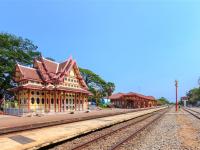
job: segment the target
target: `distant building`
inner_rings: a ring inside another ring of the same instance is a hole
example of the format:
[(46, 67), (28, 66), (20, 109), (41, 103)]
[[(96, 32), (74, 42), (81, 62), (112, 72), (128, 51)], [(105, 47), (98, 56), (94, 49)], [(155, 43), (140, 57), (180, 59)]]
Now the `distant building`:
[(188, 106), (187, 105), (188, 97), (187, 96), (183, 96), (182, 98), (181, 96), (181, 100), (183, 103), (184, 107)]
[(188, 97), (187, 96), (183, 96), (182, 98), (181, 96), (181, 101), (186, 100), (188, 100)]
[(109, 98), (111, 101), (111, 105), (112, 103), (115, 107), (122, 108), (143, 108), (155, 106), (157, 105), (157, 103), (156, 99), (152, 96), (145, 96), (141, 94), (130, 92), (128, 93), (117, 93), (110, 96)]
[(41, 57), (34, 60), (33, 68), (20, 65), (16, 63), (14, 79), (19, 85), (16, 87), (9, 90), (14, 93), (15, 97), (18, 101), (19, 109), (26, 109), (28, 113), (29, 111), (35, 112), (39, 111), (46, 112), (59, 112), (85, 110), (88, 108), (88, 96), (91, 95), (86, 84), (83, 79), (79, 71), (76, 61), (70, 58), (63, 62), (59, 63)]

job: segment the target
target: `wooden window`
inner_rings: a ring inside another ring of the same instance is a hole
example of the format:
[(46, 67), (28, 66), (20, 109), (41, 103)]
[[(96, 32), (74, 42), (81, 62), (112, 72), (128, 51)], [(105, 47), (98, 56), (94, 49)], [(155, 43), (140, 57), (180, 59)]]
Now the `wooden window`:
[(24, 104), (27, 104), (27, 100), (25, 98), (24, 100)]
[(38, 105), (40, 103), (40, 99), (38, 97), (36, 101), (37, 103)]
[(44, 98), (42, 98), (42, 104), (44, 104)]
[(34, 98), (31, 98), (31, 103), (34, 104), (35, 102)]
[(52, 97), (51, 101), (51, 104), (54, 104), (54, 99)]

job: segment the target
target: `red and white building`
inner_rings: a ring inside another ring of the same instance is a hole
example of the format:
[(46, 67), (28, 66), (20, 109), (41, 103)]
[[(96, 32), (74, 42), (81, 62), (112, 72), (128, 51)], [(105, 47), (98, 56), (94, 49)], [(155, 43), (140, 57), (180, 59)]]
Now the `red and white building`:
[(144, 108), (148, 107), (157, 106), (157, 102), (155, 98), (152, 96), (145, 96), (141, 94), (130, 92), (128, 93), (117, 93), (110, 96), (109, 98), (111, 101), (111, 102), (115, 107), (120, 108)]

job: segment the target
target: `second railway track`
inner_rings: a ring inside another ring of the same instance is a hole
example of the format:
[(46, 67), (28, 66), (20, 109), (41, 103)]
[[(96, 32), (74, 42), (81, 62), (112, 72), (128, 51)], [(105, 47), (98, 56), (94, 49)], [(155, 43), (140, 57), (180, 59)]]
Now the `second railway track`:
[(44, 149), (62, 149), (62, 148), (66, 150), (68, 149), (73, 150), (79, 150), (86, 149), (90, 150), (92, 149), (99, 150), (97, 149), (106, 150), (112, 150), (117, 149), (123, 145), (123, 144), (131, 139), (141, 131), (148, 127), (149, 126), (154, 122), (163, 116), (168, 110), (169, 109), (165, 109), (159, 111), (144, 115), (136, 118), (116, 125), (97, 131), (90, 133), (90, 134), (73, 139), (71, 141), (67, 141), (63, 143), (54, 144), (49, 147), (41, 148)]
[(196, 111), (192, 109), (187, 108), (183, 108), (183, 110), (184, 110), (198, 119), (200, 119), (200, 112)]

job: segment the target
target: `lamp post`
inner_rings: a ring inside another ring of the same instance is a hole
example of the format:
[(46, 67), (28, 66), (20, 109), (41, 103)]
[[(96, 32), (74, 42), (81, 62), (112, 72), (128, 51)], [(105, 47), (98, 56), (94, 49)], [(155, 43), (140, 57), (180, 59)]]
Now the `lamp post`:
[(176, 113), (178, 110), (178, 82), (179, 81), (175, 80), (176, 93)]

